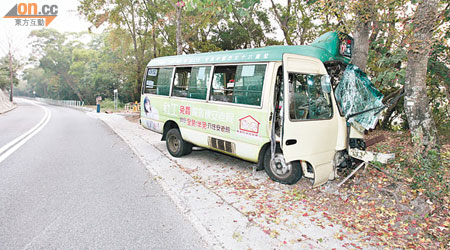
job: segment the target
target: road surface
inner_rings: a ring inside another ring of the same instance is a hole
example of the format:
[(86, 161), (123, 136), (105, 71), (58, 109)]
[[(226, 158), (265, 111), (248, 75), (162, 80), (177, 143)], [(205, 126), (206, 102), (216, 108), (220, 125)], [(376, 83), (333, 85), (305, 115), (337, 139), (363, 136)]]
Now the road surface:
[(78, 110), (41, 104), (37, 106), (27, 101), (17, 99), (18, 107), (14, 110), (0, 116), (0, 249), (207, 249), (208, 247), (194, 228), (180, 212), (125, 143), (99, 120), (90, 117)]

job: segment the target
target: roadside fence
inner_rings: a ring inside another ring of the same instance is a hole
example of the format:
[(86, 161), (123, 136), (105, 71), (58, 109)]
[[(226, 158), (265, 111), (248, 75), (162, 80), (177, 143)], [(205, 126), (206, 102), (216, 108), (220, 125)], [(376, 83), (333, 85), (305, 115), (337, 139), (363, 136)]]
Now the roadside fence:
[(34, 98), (35, 100), (46, 103), (54, 105), (65, 106), (78, 107), (82, 107), (84, 106), (84, 102), (83, 101), (71, 100), (56, 100), (45, 98)]

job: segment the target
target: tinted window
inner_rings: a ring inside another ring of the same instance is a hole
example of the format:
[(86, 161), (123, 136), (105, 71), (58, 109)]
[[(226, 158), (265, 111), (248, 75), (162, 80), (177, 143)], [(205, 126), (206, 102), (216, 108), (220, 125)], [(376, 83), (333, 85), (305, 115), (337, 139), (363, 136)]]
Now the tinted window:
[(211, 89), (211, 100), (218, 101), (259, 106), (261, 103), (261, 98), (265, 72), (266, 68), (266, 65), (234, 65), (232, 66), (221, 66), (215, 67), (212, 86)]
[(147, 70), (147, 74), (146, 78), (145, 83), (144, 93), (148, 93), (152, 94), (163, 95), (168, 96), (169, 95), (171, 79), (172, 77), (173, 68), (150, 68)]
[(289, 108), (290, 118), (302, 120), (311, 119), (328, 119), (332, 117), (332, 110), (330, 94), (323, 91), (321, 84), (321, 75), (313, 75), (293, 73), (289, 73)]

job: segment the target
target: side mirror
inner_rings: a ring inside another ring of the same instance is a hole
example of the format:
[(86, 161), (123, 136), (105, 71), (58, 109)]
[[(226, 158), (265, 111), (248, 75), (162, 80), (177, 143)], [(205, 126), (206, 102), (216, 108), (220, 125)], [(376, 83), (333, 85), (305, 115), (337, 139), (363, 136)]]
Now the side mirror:
[(326, 93), (331, 93), (331, 79), (329, 75), (323, 75), (321, 78), (321, 84), (322, 90)]

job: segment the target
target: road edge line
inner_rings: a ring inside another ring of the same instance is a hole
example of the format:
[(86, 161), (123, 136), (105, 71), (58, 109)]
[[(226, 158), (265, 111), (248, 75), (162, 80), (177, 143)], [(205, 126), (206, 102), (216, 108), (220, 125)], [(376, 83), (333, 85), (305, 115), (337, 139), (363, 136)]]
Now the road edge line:
[(7, 158), (23, 145), (30, 139), (44, 128), (49, 121), (51, 117), (51, 111), (44, 107), (40, 105), (32, 103), (34, 105), (39, 107), (43, 109), (45, 113), (44, 118), (36, 125), (34, 127), (4, 146), (0, 149), (0, 163), (7, 159)]

